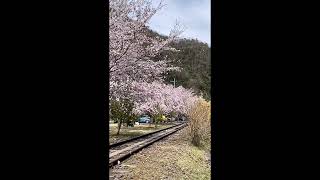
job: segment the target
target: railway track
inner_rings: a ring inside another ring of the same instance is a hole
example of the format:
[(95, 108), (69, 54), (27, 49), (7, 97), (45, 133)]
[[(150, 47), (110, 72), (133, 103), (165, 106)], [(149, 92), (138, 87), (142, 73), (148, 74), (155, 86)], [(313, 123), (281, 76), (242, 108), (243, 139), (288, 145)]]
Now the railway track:
[(147, 134), (130, 139), (109, 145), (109, 167), (111, 167), (117, 164), (125, 159), (129, 157), (134, 153), (152, 144), (153, 143), (158, 141), (174, 133), (183, 128), (188, 124), (185, 123), (181, 123), (168, 128), (167, 128)]

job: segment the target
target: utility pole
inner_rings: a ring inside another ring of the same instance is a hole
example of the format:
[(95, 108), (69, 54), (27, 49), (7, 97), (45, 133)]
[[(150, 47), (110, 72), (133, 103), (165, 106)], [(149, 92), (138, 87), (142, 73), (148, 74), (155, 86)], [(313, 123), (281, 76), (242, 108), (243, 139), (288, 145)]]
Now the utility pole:
[(174, 87), (175, 89), (175, 84), (176, 82), (175, 77), (173, 81), (169, 81), (172, 82), (174, 83)]

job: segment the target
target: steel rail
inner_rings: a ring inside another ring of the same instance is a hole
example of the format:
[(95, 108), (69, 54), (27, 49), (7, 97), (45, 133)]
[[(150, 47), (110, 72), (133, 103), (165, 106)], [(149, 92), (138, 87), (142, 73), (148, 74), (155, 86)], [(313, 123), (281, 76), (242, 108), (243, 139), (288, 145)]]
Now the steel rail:
[[(187, 123), (178, 124), (180, 125), (180, 127), (174, 126), (177, 128), (174, 130), (170, 131), (167, 133), (161, 134), (157, 136), (148, 138), (145, 140), (150, 140), (145, 143), (140, 145), (138, 145), (130, 150), (127, 150), (126, 153), (119, 153), (120, 156), (111, 159), (111, 161), (109, 157), (109, 168), (118, 164), (119, 161), (122, 161), (126, 159), (132, 155), (133, 154), (150, 145), (178, 131), (187, 126)], [(134, 146), (133, 144), (132, 146)], [(115, 156), (117, 156), (116, 154)]]
[(118, 142), (114, 143), (109, 145), (109, 149), (114, 147), (119, 146), (126, 143), (142, 138), (147, 137), (147, 136), (152, 135), (159, 132), (173, 128), (178, 126), (184, 123), (179, 123), (181, 124), (177, 124), (163, 129), (161, 129), (157, 131), (152, 132), (147, 134), (145, 134), (132, 138)]

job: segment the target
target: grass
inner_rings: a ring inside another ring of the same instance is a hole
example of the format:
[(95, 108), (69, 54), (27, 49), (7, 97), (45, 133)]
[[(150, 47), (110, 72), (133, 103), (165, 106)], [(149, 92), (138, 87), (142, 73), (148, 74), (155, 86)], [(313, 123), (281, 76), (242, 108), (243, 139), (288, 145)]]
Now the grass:
[(158, 125), (157, 129), (156, 127), (155, 129), (155, 125), (150, 124), (152, 125), (146, 124), (136, 125), (133, 127), (124, 127), (126, 126), (121, 127), (120, 133), (119, 135), (115, 134), (117, 133), (117, 126), (119, 126), (115, 123), (109, 122), (109, 144), (124, 140), (128, 139), (145, 134), (162, 129), (172, 126), (173, 125)]
[(120, 165), (111, 170), (111, 174), (121, 179), (135, 179), (139, 180), (150, 179), (156, 180), (161, 179), (194, 180), (205, 180), (210, 179), (211, 173), (210, 163), (207, 161), (208, 149), (204, 148), (199, 148), (192, 145), (186, 135), (185, 130), (182, 130), (163, 141), (157, 142), (154, 144), (134, 155)]
[(185, 179), (210, 179), (210, 168), (209, 168), (203, 163), (201, 163), (205, 161), (205, 151), (196, 147), (189, 147), (185, 153), (181, 154), (181, 156), (179, 160), (177, 162), (178, 167), (182, 169), (182, 171), (188, 172), (188, 175), (184, 175), (180, 178)]

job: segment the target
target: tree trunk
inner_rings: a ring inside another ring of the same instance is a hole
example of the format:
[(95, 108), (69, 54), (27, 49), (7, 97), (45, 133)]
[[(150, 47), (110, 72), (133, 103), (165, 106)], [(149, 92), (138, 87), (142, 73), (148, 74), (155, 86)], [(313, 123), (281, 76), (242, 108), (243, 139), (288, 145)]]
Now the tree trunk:
[(118, 128), (117, 135), (119, 135), (122, 123), (122, 120), (118, 120)]
[(157, 128), (157, 124), (158, 124), (157, 120), (155, 120), (155, 128)]

